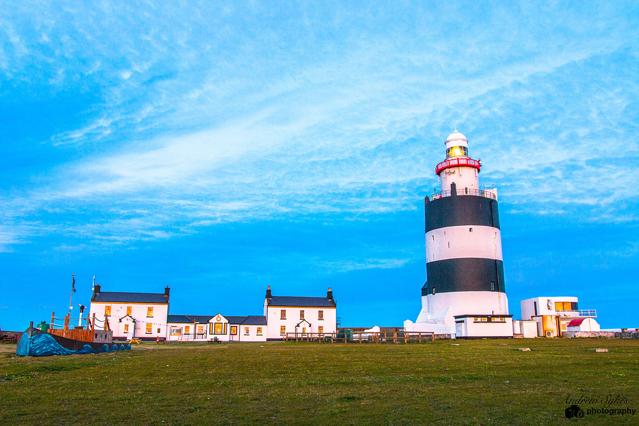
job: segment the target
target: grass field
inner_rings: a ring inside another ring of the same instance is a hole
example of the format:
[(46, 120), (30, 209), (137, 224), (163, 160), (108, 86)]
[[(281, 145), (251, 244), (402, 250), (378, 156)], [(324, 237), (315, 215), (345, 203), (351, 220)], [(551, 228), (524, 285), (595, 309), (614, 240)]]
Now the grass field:
[[(17, 358), (12, 353), (14, 346), (0, 347), (0, 418), (2, 424), (82, 423), (87, 424), (301, 423), (446, 424), (541, 424), (570, 422), (564, 416), (567, 396), (599, 398), (620, 394), (626, 402), (617, 401), (613, 408), (630, 407), (638, 410), (634, 416), (590, 414), (578, 422), (639, 424), (639, 340), (537, 339), (518, 340), (438, 341), (434, 343), (404, 345), (280, 343), (249, 344), (167, 345), (144, 344), (127, 353), (38, 358)], [(609, 353), (594, 353), (596, 347), (609, 347)], [(605, 403), (581, 404), (583, 410)], [(531, 352), (517, 351), (518, 347), (531, 347)]]

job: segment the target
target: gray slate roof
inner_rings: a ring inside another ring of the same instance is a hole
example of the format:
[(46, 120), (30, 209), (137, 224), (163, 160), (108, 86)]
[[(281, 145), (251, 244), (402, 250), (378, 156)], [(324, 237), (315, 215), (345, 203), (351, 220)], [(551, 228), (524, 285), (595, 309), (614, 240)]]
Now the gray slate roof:
[(121, 292), (100, 292), (93, 295), (92, 301), (99, 302), (130, 302), (143, 303), (166, 304), (168, 303), (168, 297), (163, 293), (143, 293)]
[(172, 314), (167, 315), (167, 323), (190, 323), (188, 324), (195, 323), (208, 323), (212, 316), (210, 315), (190, 315)]
[(273, 296), (268, 299), (268, 306), (290, 306), (313, 307), (335, 307), (336, 305), (334, 300), (326, 297), (309, 297), (287, 296)]
[(242, 324), (243, 325), (267, 325), (266, 317), (264, 316), (247, 316), (245, 320)]

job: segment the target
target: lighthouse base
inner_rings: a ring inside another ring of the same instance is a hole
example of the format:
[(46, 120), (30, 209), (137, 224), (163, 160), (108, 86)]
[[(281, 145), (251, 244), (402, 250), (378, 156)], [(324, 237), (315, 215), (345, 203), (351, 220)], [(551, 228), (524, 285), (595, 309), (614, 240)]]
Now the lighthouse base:
[(512, 316), (508, 314), (508, 303), (506, 294), (501, 292), (477, 291), (465, 291), (463, 292), (448, 292), (422, 296), (422, 309), (415, 322), (408, 320), (404, 322), (404, 330), (408, 332), (427, 332), (448, 335), (454, 338), (467, 337), (513, 337)]

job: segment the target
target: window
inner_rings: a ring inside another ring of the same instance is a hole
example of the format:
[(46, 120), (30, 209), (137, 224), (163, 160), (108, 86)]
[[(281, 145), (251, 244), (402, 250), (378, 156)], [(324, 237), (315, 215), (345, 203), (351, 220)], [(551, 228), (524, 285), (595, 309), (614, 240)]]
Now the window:
[(157, 333), (160, 334), (161, 332), (161, 328), (158, 327), (157, 329)]
[(280, 319), (282, 320), (286, 320), (286, 310), (284, 309), (282, 309), (280, 313)]
[(146, 334), (151, 334), (152, 332), (152, 325), (154, 324), (150, 323), (147, 323), (146, 326)]
[(302, 329), (302, 333), (305, 334), (306, 334), (306, 327), (303, 327)]
[(577, 304), (573, 302), (555, 302), (555, 311), (560, 312), (573, 311), (577, 310)]
[(302, 320), (306, 319), (305, 318), (305, 314), (304, 310), (300, 310), (300, 315), (299, 319)]
[(131, 316), (132, 314), (132, 306), (127, 306), (126, 311), (126, 315)]
[(152, 307), (147, 307), (147, 318), (152, 318), (153, 316), (153, 312), (154, 308)]
[(467, 156), (468, 152), (468, 148), (467, 147), (459, 146), (453, 146), (449, 148), (446, 151), (447, 158), (451, 158), (458, 157)]
[(230, 334), (233, 335), (237, 335), (238, 333), (238, 326), (233, 325), (233, 326), (230, 327)]
[(245, 336), (249, 336), (250, 335), (250, 331), (249, 327), (244, 327), (244, 334)]
[(324, 332), (324, 327), (322, 326), (318, 326), (318, 332), (319, 334), (323, 334)]
[(205, 330), (204, 325), (197, 325), (196, 332), (198, 334), (205, 334)]
[(473, 232), (473, 228), (471, 226), (469, 229), (469, 232)]
[(189, 334), (190, 332), (190, 326), (188, 325), (187, 324), (184, 328), (184, 330), (185, 334)]
[(287, 326), (283, 325), (281, 326), (280, 327), (280, 336), (284, 336), (286, 333), (286, 327)]
[(128, 333), (129, 331), (129, 324), (124, 324), (124, 333)]
[(256, 332), (257, 336), (262, 336), (263, 334), (263, 328), (261, 327), (257, 327), (257, 328)]
[(324, 314), (323, 310), (319, 310), (318, 313), (318, 320), (324, 320)]
[(215, 324), (214, 322), (214, 333), (215, 335), (219, 335), (226, 334), (226, 328), (224, 323), (220, 322), (216, 322)]
[(108, 305), (104, 307), (104, 316), (110, 316), (111, 314), (111, 307), (112, 306)]

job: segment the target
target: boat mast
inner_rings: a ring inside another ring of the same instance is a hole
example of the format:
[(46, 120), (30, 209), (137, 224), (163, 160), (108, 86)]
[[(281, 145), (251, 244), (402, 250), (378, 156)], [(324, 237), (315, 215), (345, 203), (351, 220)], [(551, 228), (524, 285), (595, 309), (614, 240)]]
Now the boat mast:
[(73, 308), (72, 302), (73, 292), (74, 294), (76, 290), (75, 287), (75, 275), (76, 274), (72, 273), (72, 282), (70, 294), (69, 307), (68, 312), (69, 310), (69, 314)]

